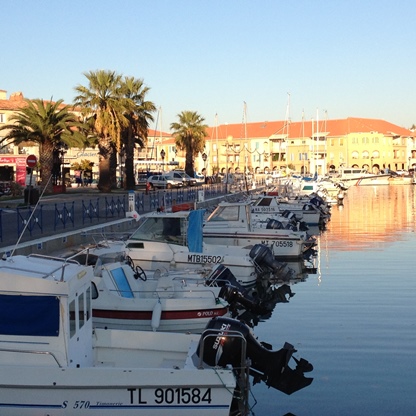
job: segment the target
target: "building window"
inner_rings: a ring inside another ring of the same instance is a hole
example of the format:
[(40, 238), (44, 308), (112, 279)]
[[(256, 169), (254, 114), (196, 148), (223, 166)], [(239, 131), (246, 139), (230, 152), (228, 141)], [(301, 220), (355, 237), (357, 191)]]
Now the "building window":
[(5, 123), (6, 121), (6, 117), (4, 113), (0, 113), (0, 123)]
[(357, 159), (359, 158), (359, 154), (358, 151), (353, 151), (352, 154), (352, 159)]

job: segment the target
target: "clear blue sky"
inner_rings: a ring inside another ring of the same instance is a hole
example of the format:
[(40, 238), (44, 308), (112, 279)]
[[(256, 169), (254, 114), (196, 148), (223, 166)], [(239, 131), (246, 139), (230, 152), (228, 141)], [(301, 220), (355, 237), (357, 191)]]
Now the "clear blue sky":
[(161, 108), (161, 123), (150, 126), (167, 131), (180, 111), (189, 110), (200, 112), (209, 126), (220, 123), (242, 123), (244, 101), (246, 105), (247, 123), (285, 119), (287, 115), (294, 121), (313, 119), (357, 117), (384, 119), (400, 126), (409, 127), (416, 122), (415, 100), (416, 86), (416, 0), (292, 0), (111, 0), (73, 0), (1, 1), (0, 48), (0, 88), (10, 93), (21, 90), (26, 98), (63, 99), (68, 104), (73, 101), (75, 85), (88, 85), (83, 72), (100, 69), (114, 70), (124, 75), (140, 78), (151, 88), (148, 98)]

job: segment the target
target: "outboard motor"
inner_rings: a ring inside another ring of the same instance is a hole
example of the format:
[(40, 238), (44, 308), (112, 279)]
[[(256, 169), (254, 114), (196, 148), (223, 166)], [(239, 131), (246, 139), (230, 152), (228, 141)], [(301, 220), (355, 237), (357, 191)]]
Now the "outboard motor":
[(271, 312), (271, 308), (267, 305), (263, 305), (261, 301), (250, 296), (247, 292), (243, 293), (236, 288), (230, 285), (226, 285), (221, 287), (221, 289), (219, 293), (219, 297), (225, 300), (230, 304), (231, 308), (238, 308), (242, 306), (247, 311), (251, 312), (255, 314), (262, 315)]
[(287, 223), (285, 227), (284, 228), (284, 229), (294, 231), (298, 231), (297, 225), (290, 222), (288, 223)]
[[(303, 373), (313, 371), (313, 366), (306, 360), (302, 358), (298, 360), (292, 356), (296, 351), (292, 345), (287, 342), (279, 351), (272, 351), (270, 344), (258, 342), (249, 327), (243, 323), (231, 318), (216, 317), (209, 322), (201, 337), (196, 354), (202, 359), (204, 363), (210, 366), (219, 366), (224, 367), (228, 365), (238, 368), (242, 365), (243, 337), (246, 343), (246, 359), (250, 359), (250, 373), (254, 378), (254, 384), (263, 380), (268, 387), (272, 387), (289, 395), (311, 384), (314, 379), (305, 377)], [(292, 357), (296, 363), (295, 369), (289, 368), (289, 362)]]
[(206, 286), (215, 286), (222, 287), (228, 285), (230, 285), (234, 287), (242, 293), (245, 294), (247, 293), (246, 289), (239, 283), (229, 268), (219, 263), (206, 278)]
[(289, 210), (285, 210), (280, 214), (284, 217), (290, 219), (294, 216), (295, 216), (295, 214)]
[(250, 251), (249, 255), (255, 264), (263, 270), (266, 268), (270, 270), (275, 274), (279, 273), (286, 267), (286, 263), (283, 263), (276, 260), (270, 248), (263, 244), (255, 244)]
[(279, 221), (275, 219), (269, 219), (266, 226), (266, 229), (281, 229), (283, 228), (283, 224)]

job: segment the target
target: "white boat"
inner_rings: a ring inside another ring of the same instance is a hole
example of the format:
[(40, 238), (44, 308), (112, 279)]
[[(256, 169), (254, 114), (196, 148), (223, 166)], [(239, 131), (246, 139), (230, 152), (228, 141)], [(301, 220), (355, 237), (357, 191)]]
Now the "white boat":
[(413, 183), (414, 177), (414, 173), (412, 172), (404, 171), (400, 172), (390, 171), (390, 175), (391, 175), (389, 179), (391, 185), (409, 185)]
[(125, 251), (135, 264), (139, 264), (144, 270), (154, 270), (162, 268), (169, 270), (183, 270), (207, 268), (211, 269), (216, 265), (221, 264), (229, 268), (240, 284), (244, 286), (250, 286), (256, 282), (259, 270), (250, 255), (251, 246), (244, 248), (224, 243), (207, 244), (202, 232), (203, 224), (204, 210), (196, 210), (192, 211), (162, 212), (154, 212), (143, 215), (140, 219), (138, 228), (128, 239), (125, 244)]
[(243, 415), (249, 413), (249, 374), (255, 374), (256, 380), (289, 394), (310, 384), (313, 380), (305, 377), (303, 373), (311, 370), (311, 365), (303, 360), (297, 360), (297, 369), (291, 369), (287, 364), (295, 351), (292, 345), (286, 344), (278, 352), (267, 349), (256, 340), (249, 328), (240, 322), (227, 318), (214, 318), (202, 335), (161, 332), (93, 329), (91, 287), (93, 268), (69, 261), (32, 255), (11, 257), (0, 262), (0, 412), (2, 416), (64, 415), (68, 416), (97, 414), (101, 415), (174, 416), (214, 415), (229, 416), (239, 409)]
[(257, 197), (252, 203), (251, 212), (254, 217), (258, 216), (263, 219), (267, 217), (271, 218), (282, 215), (286, 217), (290, 218), (291, 214), (295, 215), (296, 220), (303, 222), (308, 225), (318, 225), (325, 222), (329, 219), (330, 215), (322, 212), (319, 208), (313, 205), (308, 197), (304, 199), (294, 200), (290, 200), (271, 194), (273, 195), (262, 195)]
[(366, 168), (350, 167), (340, 167), (339, 171), (332, 176), (332, 180), (342, 183), (344, 187), (355, 186), (360, 186), (383, 185), (389, 185), (390, 182), (389, 179), (391, 175), (388, 173), (369, 173)]
[(186, 332), (202, 332), (211, 318), (218, 316), (228, 316), (228, 302), (220, 296), (221, 287), (215, 286), (207, 287), (202, 279), (186, 279), (186, 273), (155, 272), (149, 279), (145, 271), (136, 266), (134, 272), (129, 264), (120, 262), (97, 264), (94, 268), (93, 292), (92, 299), (94, 327), (98, 328)]
[[(95, 246), (91, 246), (67, 258), (88, 265), (94, 265), (94, 279), (92, 283), (93, 295), (93, 322), (95, 327), (114, 329), (190, 332), (201, 333), (210, 319), (217, 316), (229, 316), (229, 308), (241, 303), (254, 312), (263, 310), (259, 300), (248, 296), (247, 291), (236, 279), (229, 269), (221, 265), (215, 266), (211, 271), (187, 270), (169, 271), (165, 270), (145, 271), (123, 252), (123, 242), (119, 240), (106, 240)], [(274, 269), (281, 269), (283, 277), (284, 265), (275, 262), (269, 249), (264, 246), (256, 249), (257, 256)]]
[(245, 246), (257, 244), (263, 244), (269, 247), (275, 257), (287, 259), (300, 257), (309, 249), (315, 245), (315, 239), (311, 237), (304, 231), (295, 231), (278, 228), (274, 228), (274, 220), (254, 220), (251, 216), (251, 210), (252, 206), (250, 201), (245, 201), (241, 202), (221, 202), (209, 217), (205, 223), (203, 231), (205, 241), (211, 244)]

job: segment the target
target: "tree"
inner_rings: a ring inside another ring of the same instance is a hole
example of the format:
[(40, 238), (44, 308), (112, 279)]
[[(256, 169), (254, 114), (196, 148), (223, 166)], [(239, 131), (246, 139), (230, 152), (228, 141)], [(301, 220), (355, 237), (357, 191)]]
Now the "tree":
[(194, 177), (194, 158), (201, 152), (203, 152), (205, 145), (205, 139), (208, 135), (206, 131), (208, 126), (202, 123), (206, 120), (196, 112), (188, 111), (183, 111), (182, 113), (178, 114), (179, 122), (171, 123), (171, 130), (173, 130), (172, 134), (175, 139), (176, 146), (181, 150), (185, 150), (186, 155), (185, 158), (185, 172), (192, 177)]
[(62, 104), (64, 100), (58, 100), (57, 102), (47, 101), (40, 99), (31, 100), (25, 99), (26, 105), (21, 110), (14, 114), (8, 119), (13, 123), (0, 127), (0, 130), (8, 130), (8, 134), (0, 140), (0, 144), (5, 145), (12, 143), (18, 145), (24, 142), (31, 142), (39, 145), (39, 158), (41, 185), (48, 192), (52, 192), (52, 173), (54, 162), (54, 157), (55, 153), (65, 147), (84, 147), (85, 143), (85, 137), (80, 132), (83, 124), (79, 122), (75, 114), (70, 112), (70, 107)]
[(140, 147), (144, 147), (147, 141), (148, 134), (149, 122), (154, 120), (152, 114), (156, 110), (155, 103), (144, 100), (150, 89), (144, 85), (143, 80), (132, 77), (125, 77), (121, 85), (121, 92), (125, 98), (132, 100), (134, 106), (125, 115), (128, 121), (128, 125), (122, 130), (122, 140), (125, 159), (125, 174), (124, 189), (131, 190), (135, 188), (134, 165), (134, 149), (136, 144)]
[(79, 85), (74, 89), (78, 94), (75, 98), (75, 105), (80, 107), (83, 114), (94, 119), (94, 129), (98, 137), (99, 161), (99, 176), (98, 189), (103, 192), (110, 192), (116, 185), (116, 172), (115, 174), (117, 152), (120, 152), (122, 141), (122, 130), (128, 126), (128, 120), (124, 115), (134, 110), (134, 106), (133, 101), (122, 96), (120, 88), (122, 76), (113, 71), (99, 70), (84, 73), (89, 82), (88, 86)]

